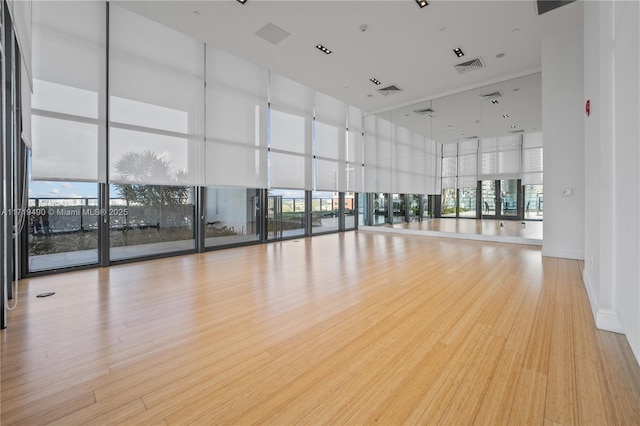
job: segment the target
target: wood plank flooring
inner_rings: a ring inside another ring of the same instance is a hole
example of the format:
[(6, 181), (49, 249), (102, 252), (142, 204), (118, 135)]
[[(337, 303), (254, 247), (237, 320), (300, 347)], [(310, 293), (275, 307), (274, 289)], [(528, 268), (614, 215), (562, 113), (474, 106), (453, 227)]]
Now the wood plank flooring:
[[(1, 425), (82, 424), (169, 425), (178, 424), (389, 424), (640, 424), (640, 369), (624, 337), (595, 329), (578, 261), (541, 257), (540, 247), (362, 232), (351, 232), (34, 278), (20, 282), (20, 306), (9, 314), (9, 328), (2, 331)], [(52, 298), (35, 298), (44, 291), (57, 292)]]

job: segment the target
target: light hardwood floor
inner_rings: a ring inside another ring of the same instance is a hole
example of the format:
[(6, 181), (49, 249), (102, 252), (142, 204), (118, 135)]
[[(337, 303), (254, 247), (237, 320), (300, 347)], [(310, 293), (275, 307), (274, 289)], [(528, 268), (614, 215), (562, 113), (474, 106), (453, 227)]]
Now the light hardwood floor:
[[(595, 329), (581, 275), (581, 262), (541, 257), (540, 247), (362, 232), (352, 232), (34, 278), (21, 282), (19, 307), (9, 315), (9, 328), (2, 331), (1, 425), (146, 424), (442, 424), (640, 424), (640, 370), (624, 337)], [(55, 296), (39, 299), (36, 294), (55, 290)]]

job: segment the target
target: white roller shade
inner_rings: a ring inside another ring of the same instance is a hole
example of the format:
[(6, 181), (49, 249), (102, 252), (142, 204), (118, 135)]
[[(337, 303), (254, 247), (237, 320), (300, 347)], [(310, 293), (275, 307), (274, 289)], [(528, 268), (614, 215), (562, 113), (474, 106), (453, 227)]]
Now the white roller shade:
[(269, 188), (303, 189), (308, 190), (313, 189), (312, 165), (312, 141), (313, 95), (312, 90), (305, 86), (271, 71), (269, 79), (270, 106), (269, 119)]
[(32, 109), (31, 105), (32, 99), (32, 94), (31, 85), (28, 78), (24, 63), (21, 66), (21, 91), (20, 95), (21, 103), (20, 103), (22, 123), (22, 128), (21, 137), (27, 147), (32, 148), (32, 120), (31, 122)]
[[(346, 134), (346, 127), (337, 127), (333, 125), (315, 121), (315, 141), (316, 151), (315, 164), (316, 190), (327, 191), (346, 191), (346, 179), (345, 162), (343, 154)], [(331, 163), (331, 168), (325, 165)], [(324, 161), (324, 165), (320, 163)]]
[(363, 192), (363, 151), (363, 144), (364, 138), (361, 132), (350, 130), (347, 134), (346, 161), (346, 191), (355, 192)]
[(33, 2), (33, 75), (34, 79), (32, 103), (32, 180), (72, 180), (102, 182), (106, 181), (105, 155), (106, 125), (105, 119), (106, 91), (106, 5), (101, 2)]
[(32, 3), (36, 3), (29, 0), (7, 0), (8, 6), (21, 55), (22, 61), (24, 68), (23, 77), (31, 86), (33, 74), (32, 73), (32, 58), (33, 10)]
[(527, 134), (524, 135), (523, 148), (523, 167), (522, 184), (543, 184), (543, 148), (542, 133), (538, 132), (539, 133)]
[(346, 104), (321, 92), (315, 91), (315, 119), (314, 124), (315, 128), (314, 153), (315, 189), (329, 191), (346, 191), (347, 185), (346, 155), (345, 151), (348, 108)]
[(458, 188), (475, 188), (477, 185), (478, 175), (477, 177), (478, 165), (478, 140), (470, 140), (468, 141), (460, 142), (458, 145)]
[(482, 179), (503, 179), (520, 178), (522, 170), (521, 161), (522, 156), (521, 151), (521, 135), (512, 135), (504, 137), (485, 139), (481, 141), (481, 175)]
[(428, 159), (426, 149), (426, 140), (423, 135), (416, 133), (412, 133), (412, 144), (411, 165), (411, 169), (414, 175), (411, 184), (411, 193), (416, 194), (423, 194), (427, 193), (428, 171)]
[(356, 107), (349, 105), (348, 108), (348, 126), (349, 130), (354, 131), (361, 132), (364, 130), (363, 123), (363, 114), (362, 110)]
[(376, 117), (372, 115), (364, 116), (364, 145), (363, 149), (364, 169), (364, 177), (363, 190), (368, 193), (377, 192), (376, 186), (377, 176), (377, 158), (376, 135)]
[[(204, 182), (204, 45), (192, 38), (113, 4), (110, 8), (110, 119), (109, 176), (111, 182), (167, 185), (178, 184), (198, 185)], [(143, 168), (151, 166), (161, 161), (168, 165), (162, 172), (146, 173), (137, 173), (126, 164), (134, 158)]]
[(393, 140), (393, 123), (380, 117), (376, 117), (376, 158), (377, 156), (376, 187), (375, 192), (391, 193), (393, 191), (392, 182), (392, 162), (394, 153)]
[[(308, 120), (300, 116), (271, 109), (270, 114), (270, 177), (269, 186), (273, 188), (307, 189), (306, 166), (306, 140), (308, 136)], [(290, 161), (289, 165), (286, 159)]]
[(206, 169), (205, 184), (213, 186), (235, 186), (253, 188), (267, 188), (267, 162), (266, 149), (267, 137), (268, 75), (267, 70), (208, 45), (206, 51), (206, 133), (207, 137), (205, 146), (206, 158)]
[(439, 169), (440, 162), (437, 153), (437, 143), (432, 139), (426, 137), (426, 154), (427, 160), (426, 164), (427, 170), (426, 175), (427, 177), (425, 194), (440, 194), (440, 167)]
[(305, 176), (305, 158), (301, 156), (271, 151), (270, 154), (270, 188), (277, 188), (304, 189)]
[(392, 164), (394, 171), (394, 176), (392, 180), (393, 185), (392, 190), (393, 193), (412, 193), (412, 176), (413, 172), (412, 167), (412, 144), (411, 133), (408, 129), (394, 124), (395, 132), (395, 160)]

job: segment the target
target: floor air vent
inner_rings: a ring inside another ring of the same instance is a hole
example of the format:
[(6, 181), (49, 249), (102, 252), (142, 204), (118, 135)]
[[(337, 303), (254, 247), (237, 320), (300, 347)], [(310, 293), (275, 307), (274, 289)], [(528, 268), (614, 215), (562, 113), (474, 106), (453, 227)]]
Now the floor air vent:
[(484, 67), (484, 65), (481, 59), (480, 58), (476, 58), (456, 65), (454, 66), (456, 70), (460, 73), (463, 73)]
[(378, 92), (384, 96), (386, 96), (397, 93), (403, 90), (396, 85), (394, 84), (393, 84), (386, 87), (379, 89), (378, 88)]

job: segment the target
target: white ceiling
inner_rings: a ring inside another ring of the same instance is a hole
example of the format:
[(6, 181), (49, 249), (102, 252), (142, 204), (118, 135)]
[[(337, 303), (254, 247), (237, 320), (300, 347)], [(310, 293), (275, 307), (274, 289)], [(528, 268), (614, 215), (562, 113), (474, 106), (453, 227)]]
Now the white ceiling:
[[(516, 133), (536, 133), (542, 131), (541, 74), (536, 73), (530, 75), (512, 79), (498, 83), (449, 95), (443, 97), (404, 106), (376, 114), (398, 125), (424, 135), (441, 143), (457, 142), (472, 138), (493, 138), (507, 136)], [(432, 116), (415, 112), (430, 107), (433, 111)], [(500, 96), (486, 96), (498, 92)]]
[[(481, 1), (431, 0), (429, 5), (421, 10), (413, 0), (361, 1), (283, 1), (249, 0), (243, 5), (234, 0), (215, 1), (116, 1), (131, 10), (300, 82), (369, 112), (377, 112), (458, 91), (538, 71), (541, 65), (540, 47), (543, 35), (582, 25), (582, 3), (576, 2), (538, 16), (536, 2), (532, 0), (500, 1)], [(269, 22), (291, 33), (287, 38), (275, 45), (254, 34)], [(485, 64), (484, 68), (460, 74), (454, 69), (454, 65), (480, 56)], [(390, 84), (398, 85), (404, 91), (385, 97), (375, 91)], [(314, 47), (319, 43), (334, 51), (328, 56)], [(457, 58), (452, 51), (457, 46), (465, 52), (464, 58)], [(383, 83), (378, 87), (369, 81), (373, 76)], [(364, 33), (360, 28), (362, 24), (369, 26)], [(500, 53), (506, 54), (501, 58), (495, 58)]]

